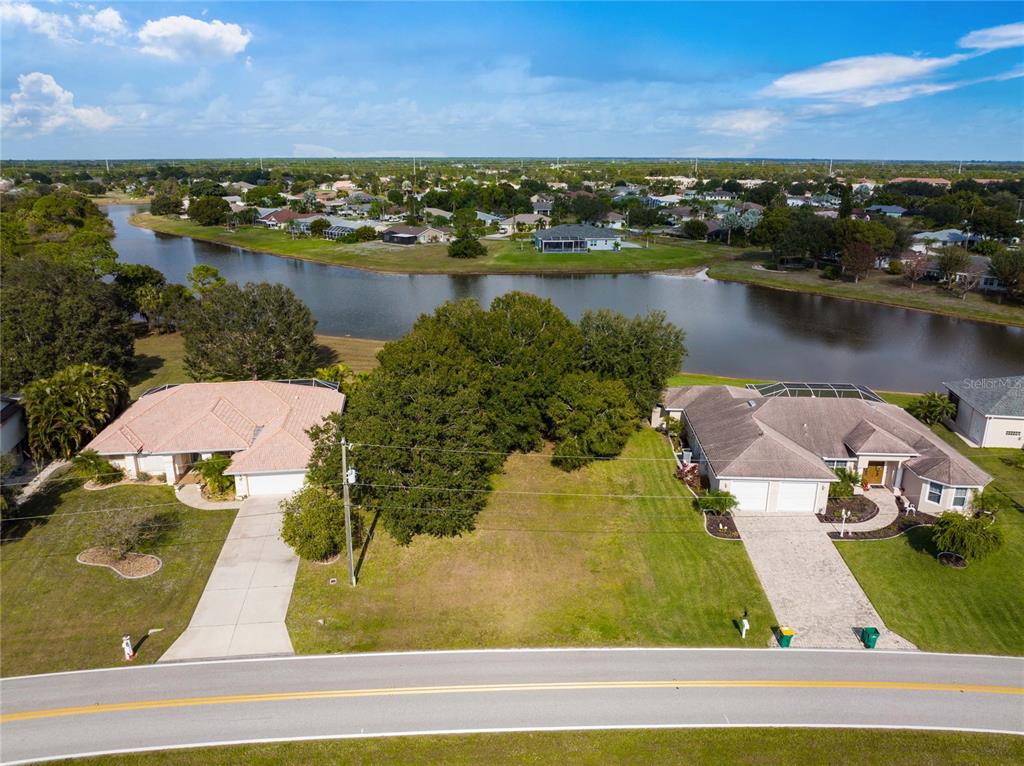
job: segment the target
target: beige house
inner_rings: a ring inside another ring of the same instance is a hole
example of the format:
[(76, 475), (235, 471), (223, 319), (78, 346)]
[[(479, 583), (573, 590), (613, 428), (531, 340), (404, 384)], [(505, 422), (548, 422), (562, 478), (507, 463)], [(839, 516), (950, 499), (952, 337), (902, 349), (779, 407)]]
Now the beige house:
[(234, 476), (238, 497), (289, 493), (302, 487), (313, 445), (307, 431), (332, 413), (342, 411), (346, 400), (335, 384), (314, 380), (300, 381), (251, 381), (171, 385), (148, 391), (86, 445), (135, 478), (141, 473), (162, 476), (169, 485), (176, 485), (196, 461), (218, 453), (230, 453), (232, 460), (225, 474)]
[(945, 383), (949, 398), (957, 407), (956, 416), (947, 424), (972, 444), (979, 447), (1024, 448), (1024, 375), (998, 378), (970, 379)]
[(693, 462), (698, 463), (711, 488), (729, 491), (739, 500), (740, 511), (811, 513), (824, 511), (830, 484), (838, 480), (833, 470), (840, 467), (858, 471), (866, 484), (899, 491), (921, 511), (934, 514), (947, 510), (967, 510), (973, 493), (987, 485), (992, 478), (898, 406), (859, 398), (767, 397), (754, 390), (729, 386), (671, 388), (666, 391), (654, 420), (670, 417), (684, 420)]

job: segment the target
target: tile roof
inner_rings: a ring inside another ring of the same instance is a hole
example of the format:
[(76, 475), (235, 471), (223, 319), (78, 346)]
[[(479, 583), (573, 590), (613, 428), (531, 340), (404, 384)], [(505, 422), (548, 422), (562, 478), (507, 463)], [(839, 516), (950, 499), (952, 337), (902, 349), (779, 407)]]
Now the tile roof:
[(234, 452), (228, 474), (268, 472), (305, 469), (313, 444), (305, 432), (329, 414), (343, 409), (346, 397), (332, 388), (268, 381), (241, 381), (237, 382), (182, 384), (144, 395), (95, 437), (87, 447), (105, 455)]
[(898, 406), (860, 399), (795, 397), (763, 397), (757, 391), (727, 386), (668, 388), (662, 399), (665, 410), (683, 411), (716, 475), (723, 477), (835, 480), (823, 460), (848, 458), (858, 454), (911, 456), (904, 464), (919, 476), (954, 486), (984, 486), (992, 478)]
[(997, 378), (972, 379), (943, 383), (947, 388), (972, 407), (987, 415), (1017, 417), (1024, 417), (1024, 376), (1010, 376)]

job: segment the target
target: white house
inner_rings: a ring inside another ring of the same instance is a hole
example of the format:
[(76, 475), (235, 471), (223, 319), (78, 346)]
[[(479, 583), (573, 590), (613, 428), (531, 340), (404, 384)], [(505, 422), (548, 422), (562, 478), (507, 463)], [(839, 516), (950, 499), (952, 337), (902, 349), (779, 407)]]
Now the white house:
[(622, 246), (622, 234), (616, 230), (587, 224), (565, 224), (537, 231), (533, 236), (534, 246), (543, 253), (564, 252), (585, 252), (593, 250), (615, 250)]
[(727, 490), (739, 500), (739, 510), (747, 512), (815, 513), (825, 510), (830, 484), (838, 480), (833, 470), (840, 467), (857, 471), (868, 485), (898, 490), (919, 509), (930, 514), (969, 508), (971, 497), (991, 481), (991, 477), (899, 407), (882, 402), (856, 398), (765, 396), (755, 390), (726, 386), (668, 388), (655, 418), (673, 417), (686, 423), (686, 437), (695, 461), (712, 489)]
[(956, 414), (948, 425), (978, 447), (1024, 448), (1024, 376), (995, 378), (971, 379), (945, 383), (949, 399), (957, 406)]
[(238, 497), (288, 493), (302, 488), (313, 445), (307, 431), (329, 415), (343, 410), (346, 396), (338, 391), (336, 384), (315, 380), (299, 381), (249, 381), (171, 385), (148, 391), (86, 445), (135, 478), (141, 473), (163, 476), (167, 483), (175, 486), (196, 461), (220, 452), (230, 454), (231, 462), (224, 474), (234, 476)]

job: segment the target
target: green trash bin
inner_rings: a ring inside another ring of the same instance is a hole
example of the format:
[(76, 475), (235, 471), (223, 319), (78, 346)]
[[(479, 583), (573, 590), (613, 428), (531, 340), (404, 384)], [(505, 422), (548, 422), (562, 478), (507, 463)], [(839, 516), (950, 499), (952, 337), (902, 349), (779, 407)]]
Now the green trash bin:
[(789, 648), (795, 632), (790, 628), (784, 627), (780, 627), (779, 630), (778, 640), (780, 648)]
[(871, 649), (875, 648), (879, 635), (878, 629), (874, 627), (863, 627), (861, 633), (861, 635), (865, 648)]

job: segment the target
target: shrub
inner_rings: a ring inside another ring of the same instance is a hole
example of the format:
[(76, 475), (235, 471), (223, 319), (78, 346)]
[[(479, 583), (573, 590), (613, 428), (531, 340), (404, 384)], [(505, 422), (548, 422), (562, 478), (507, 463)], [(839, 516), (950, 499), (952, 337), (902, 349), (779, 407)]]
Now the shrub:
[(821, 278), (829, 280), (838, 280), (841, 275), (841, 271), (839, 267), (834, 265), (830, 265), (823, 268), (821, 274)]
[[(280, 504), (283, 511), (282, 537), (302, 559), (321, 561), (338, 554), (345, 545), (344, 508), (342, 500), (331, 490), (315, 485), (306, 485), (302, 490)], [(359, 544), (363, 536), (362, 517), (357, 513), (352, 513), (353, 545)]]
[(108, 510), (101, 514), (95, 528), (95, 539), (98, 546), (108, 549), (120, 560), (124, 559), (128, 553), (132, 552), (144, 545), (159, 538), (167, 524), (161, 516), (154, 515), (140, 519), (133, 518), (129, 510), (115, 508)]
[(224, 494), (230, 492), (234, 486), (234, 479), (230, 476), (225, 476), (224, 472), (230, 464), (231, 460), (230, 456), (225, 454), (214, 454), (209, 458), (195, 462), (195, 467), (209, 492), (216, 494)]
[(959, 555), (966, 560), (981, 559), (997, 550), (1003, 543), (1003, 532), (990, 518), (968, 516), (955, 512), (946, 512), (941, 515), (934, 525), (932, 539), (939, 552), (951, 552)]
[(471, 237), (469, 238), (460, 238), (453, 241), (449, 244), (447, 253), (449, 257), (467, 259), (480, 257), (487, 254), (485, 246), (477, 239)]
[(853, 487), (861, 485), (861, 475), (854, 470), (839, 467), (833, 471), (840, 480), (829, 485), (829, 498), (843, 498), (853, 496)]
[(928, 392), (912, 401), (906, 408), (910, 414), (925, 424), (929, 426), (947, 419), (953, 419), (956, 414), (956, 405), (945, 396), (936, 392)]
[(76, 473), (82, 477), (101, 485), (106, 485), (118, 482), (123, 478), (124, 472), (93, 450), (85, 450), (72, 458), (72, 466)]
[(903, 275), (905, 270), (903, 262), (897, 258), (892, 258), (889, 262), (886, 269), (888, 274), (898, 276)]
[(701, 486), (700, 474), (698, 465), (691, 463), (678, 468), (676, 472), (677, 477), (681, 480), (695, 493), (699, 493)]
[(736, 497), (727, 491), (723, 490), (709, 490), (696, 499), (697, 508), (703, 512), (715, 515), (728, 515), (732, 513), (738, 505), (738, 501)]

